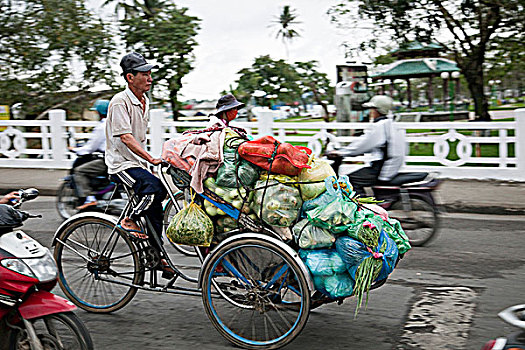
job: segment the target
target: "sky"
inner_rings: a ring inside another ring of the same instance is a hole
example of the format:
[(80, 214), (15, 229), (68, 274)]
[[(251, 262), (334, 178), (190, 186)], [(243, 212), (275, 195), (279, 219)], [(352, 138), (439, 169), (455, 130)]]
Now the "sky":
[(194, 65), (195, 69), (183, 78), (184, 86), (181, 93), (185, 99), (218, 99), (222, 90), (228, 90), (238, 77), (237, 72), (243, 68), (250, 67), (256, 57), (269, 54), (273, 59), (286, 59), (286, 51), (281, 39), (276, 39), (277, 26), (272, 24), (277, 18), (283, 6), (288, 5), (295, 9), (300, 23), (295, 26), (302, 36), (289, 43), (289, 62), (315, 60), (319, 61), (319, 70), (327, 74), (333, 82), (336, 77), (336, 65), (345, 63), (344, 52), (340, 45), (349, 36), (331, 24), (326, 13), (330, 6), (336, 4), (338, 0), (296, 0), (290, 1), (266, 0), (262, 1), (250, 0), (231, 0), (225, 1), (203, 0), (178, 0), (176, 3), (189, 9), (188, 13), (202, 19), (200, 32), (197, 38), (199, 45), (195, 50), (196, 61)]
[[(341, 45), (344, 41), (359, 42), (367, 33), (364, 29), (342, 30), (331, 23), (326, 11), (332, 6), (340, 2), (340, 0), (225, 0), (221, 1), (211, 0), (174, 0), (179, 7), (188, 7), (188, 13), (201, 19), (199, 32), (196, 39), (198, 43), (194, 50), (195, 56), (194, 69), (183, 78), (183, 87), (180, 92), (179, 100), (217, 100), (222, 92), (236, 86), (235, 82), (239, 76), (237, 72), (252, 65), (256, 57), (269, 54), (272, 59), (285, 59), (290, 62), (315, 60), (319, 62), (318, 69), (328, 75), (334, 85), (336, 77), (336, 65), (345, 63), (344, 50)], [(289, 55), (287, 58), (285, 46), (276, 36), (279, 27), (274, 23), (285, 5), (295, 9), (299, 23), (294, 28), (302, 35), (288, 44)], [(114, 6), (99, 7), (104, 0), (88, 0), (88, 6), (106, 18), (114, 16)], [(118, 61), (113, 69), (119, 71)]]

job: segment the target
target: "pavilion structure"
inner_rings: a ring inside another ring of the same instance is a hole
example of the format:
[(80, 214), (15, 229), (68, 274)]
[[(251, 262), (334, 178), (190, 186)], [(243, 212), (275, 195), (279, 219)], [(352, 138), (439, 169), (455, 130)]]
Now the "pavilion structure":
[[(433, 79), (441, 76), (444, 80), (455, 79), (457, 88), (460, 69), (457, 66), (456, 62), (439, 56), (444, 50), (443, 46), (433, 43), (425, 44), (415, 41), (392, 52), (392, 55), (398, 58), (398, 60), (389, 65), (386, 70), (371, 76), (373, 82), (385, 82), (385, 80), (390, 80), (390, 92), (393, 93), (394, 85), (394, 80), (402, 79), (406, 81), (407, 85), (407, 99), (410, 107), (412, 104), (411, 79), (418, 78), (428, 78), (427, 91), (427, 97), (429, 102), (429, 106), (432, 107), (434, 95), (433, 86)], [(446, 90), (447, 81), (443, 81), (444, 86)]]

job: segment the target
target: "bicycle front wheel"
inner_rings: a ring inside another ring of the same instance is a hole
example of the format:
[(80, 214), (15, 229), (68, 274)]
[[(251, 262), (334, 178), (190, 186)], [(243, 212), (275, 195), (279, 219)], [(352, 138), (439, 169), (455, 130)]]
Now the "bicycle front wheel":
[(54, 255), (59, 271), (59, 283), (64, 293), (79, 307), (89, 312), (104, 313), (115, 311), (123, 307), (132, 300), (138, 289), (132, 285), (139, 285), (143, 281), (144, 273), (141, 269), (139, 253), (127, 234), (115, 228), (115, 224), (103, 218), (93, 217), (83, 217), (75, 221), (66, 227), (57, 238)]
[(296, 261), (288, 252), (277, 244), (254, 238), (245, 238), (225, 245), (216, 251), (202, 273), (204, 277), (202, 289), (202, 294), (205, 310), (214, 327), (229, 341), (239, 346), (250, 349), (275, 349), (283, 346), (293, 340), (301, 331), (307, 322), (310, 306), (310, 294), (306, 277)]

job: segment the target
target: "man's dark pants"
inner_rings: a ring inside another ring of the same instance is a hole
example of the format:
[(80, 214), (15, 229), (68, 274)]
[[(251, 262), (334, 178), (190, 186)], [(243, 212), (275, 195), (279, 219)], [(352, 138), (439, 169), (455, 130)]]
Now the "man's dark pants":
[[(167, 192), (161, 181), (155, 176), (145, 169), (137, 167), (124, 170), (114, 175), (118, 181), (123, 183), (133, 189), (139, 200), (137, 205), (133, 209), (129, 217), (135, 221), (145, 215), (150, 221), (158, 236), (162, 240), (161, 236), (163, 228), (163, 214), (162, 201), (166, 198)], [(149, 241), (153, 246), (158, 247), (150, 233)]]
[(353, 172), (348, 175), (351, 184), (352, 184), (354, 191), (358, 194), (362, 196), (366, 196), (366, 191), (365, 193), (364, 187), (369, 187), (375, 185), (379, 176), (381, 169), (382, 164), (379, 164), (379, 162), (372, 162), (371, 166), (359, 169)]

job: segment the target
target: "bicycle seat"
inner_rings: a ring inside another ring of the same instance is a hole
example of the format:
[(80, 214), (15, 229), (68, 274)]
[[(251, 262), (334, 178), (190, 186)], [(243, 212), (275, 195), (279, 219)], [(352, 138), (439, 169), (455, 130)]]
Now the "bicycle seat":
[(378, 181), (377, 186), (401, 186), (405, 184), (422, 181), (426, 179), (429, 173), (426, 172), (414, 172), (410, 173), (399, 173), (393, 178), (389, 181)]

